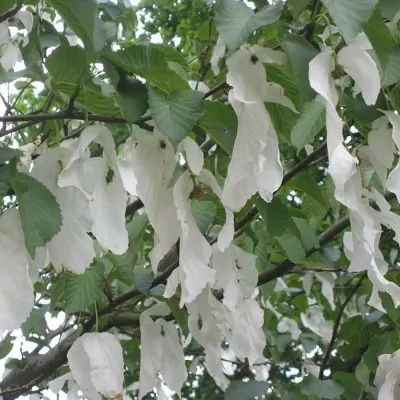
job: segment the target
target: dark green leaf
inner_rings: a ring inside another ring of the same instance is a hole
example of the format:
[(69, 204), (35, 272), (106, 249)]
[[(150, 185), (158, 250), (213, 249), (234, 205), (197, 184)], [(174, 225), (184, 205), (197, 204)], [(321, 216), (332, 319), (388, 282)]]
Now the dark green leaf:
[(325, 106), (320, 102), (313, 100), (313, 101), (304, 105), (299, 118), (298, 118), (296, 123), (291, 132), (291, 142), (297, 149), (299, 151), (307, 144), (311, 144), (317, 134), (324, 128), (325, 124)]
[(213, 222), (216, 215), (216, 208), (215, 204), (211, 201), (200, 201), (193, 198), (190, 203), (192, 213), (194, 217), (198, 227), (200, 231), (204, 234), (209, 230)]
[(204, 115), (198, 120), (197, 124), (206, 131), (215, 142), (228, 154), (232, 154), (233, 147), (236, 134), (237, 124), (237, 118), (233, 110), (226, 105), (210, 101), (204, 101)]
[(0, 4), (0, 15), (5, 13), (6, 12), (15, 7), (16, 3), (16, 0), (2, 0)]
[(151, 287), (154, 280), (154, 276), (153, 271), (149, 268), (140, 268), (142, 267), (135, 269), (134, 274), (135, 286), (137, 290), (144, 294), (148, 294), (147, 293)]
[(383, 19), (379, 8), (376, 8), (371, 17), (365, 25), (364, 27), (364, 31), (372, 45), (373, 48), (380, 63), (381, 68), (385, 70), (391, 53), (392, 53), (394, 46), (394, 42), (392, 36)]
[(225, 400), (251, 400), (255, 398), (253, 397), (264, 395), (268, 389), (270, 385), (266, 382), (252, 381), (247, 382), (239, 381), (232, 381), (228, 387), (225, 393)]
[(0, 147), (0, 164), (4, 164), (4, 163), (13, 159), (21, 156), (23, 153), (19, 150), (8, 147)]
[(56, 11), (60, 14), (62, 18), (75, 34), (82, 39), (86, 49), (90, 52), (93, 53), (99, 52), (104, 46), (106, 37), (102, 22), (98, 17), (96, 13), (97, 9), (95, 0), (45, 0), (48, 4), (54, 7)]
[(317, 398), (328, 399), (335, 399), (341, 396), (344, 392), (343, 387), (339, 384), (330, 379), (328, 380), (320, 380), (312, 376), (306, 376), (301, 384), (301, 392), (306, 395), (313, 396)]
[(6, 357), (11, 351), (13, 348), (13, 344), (10, 339), (6, 340), (2, 340), (0, 343), (0, 359), (2, 359)]
[(189, 88), (188, 83), (168, 67), (165, 54), (155, 45), (133, 45), (123, 50), (120, 50), (115, 52), (107, 51), (103, 53), (104, 59), (122, 68), (126, 71), (140, 76), (151, 84), (168, 93), (181, 89)]
[(287, 54), (288, 54), (293, 72), (298, 88), (302, 102), (309, 101), (315, 98), (315, 93), (310, 85), (308, 76), (309, 62), (318, 54), (318, 50), (303, 38), (300, 36), (296, 36), (292, 35), (287, 37), (282, 44), (282, 46)]
[(53, 194), (41, 183), (29, 175), (24, 173), (16, 172), (12, 177), (12, 186), (17, 196), (19, 205), (18, 209), (20, 215), (22, 228), (24, 233), (26, 247), (32, 257), (34, 257), (36, 248), (44, 246), (48, 242), (60, 231), (62, 220), (59, 204)]

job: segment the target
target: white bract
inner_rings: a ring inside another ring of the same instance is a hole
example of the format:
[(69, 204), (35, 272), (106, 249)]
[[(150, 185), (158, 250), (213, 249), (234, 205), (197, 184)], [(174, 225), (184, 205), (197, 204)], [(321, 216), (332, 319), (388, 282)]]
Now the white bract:
[[(58, 179), (59, 187), (73, 186), (81, 190), (89, 202), (89, 210), (93, 220), (91, 231), (105, 251), (109, 250), (116, 254), (124, 254), (128, 248), (128, 236), (125, 226), (125, 210), (127, 203), (127, 195), (118, 168), (114, 142), (111, 132), (105, 127), (101, 125), (93, 125), (84, 129), (79, 138), (71, 147), (72, 151), (68, 158), (63, 160), (63, 167)], [(89, 157), (89, 145), (94, 141), (101, 146), (103, 154), (97, 157)]]
[(72, 374), (80, 389), (89, 399), (101, 399), (100, 394), (108, 398), (114, 398), (123, 393), (124, 368), (122, 348), (118, 340), (115, 336), (107, 332), (99, 333), (96, 332), (92, 333), (86, 333), (80, 337), (74, 342), (67, 355), (68, 361)]
[(400, 371), (399, 367), (400, 355), (400, 350), (398, 350), (392, 354), (383, 354), (378, 357), (379, 365), (376, 372), (374, 383), (379, 389), (377, 400), (397, 400), (400, 396)]

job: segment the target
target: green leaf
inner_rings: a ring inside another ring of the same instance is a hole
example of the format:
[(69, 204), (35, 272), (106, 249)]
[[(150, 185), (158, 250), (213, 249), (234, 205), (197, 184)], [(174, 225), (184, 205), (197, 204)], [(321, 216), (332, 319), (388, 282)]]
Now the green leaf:
[(299, 16), (304, 9), (306, 8), (309, 3), (309, 0), (288, 0), (287, 2), (291, 11), (291, 12), (295, 18)]
[(400, 2), (397, 0), (380, 0), (378, 5), (381, 11), (383, 17), (388, 19), (391, 20), (395, 17), (398, 11), (400, 11)]
[(293, 218), (294, 221), (297, 227), (300, 232), (301, 237), (301, 241), (305, 250), (309, 251), (314, 248), (318, 248), (319, 247), (319, 243), (318, 238), (315, 232), (315, 231), (309, 223), (309, 222), (304, 219), (300, 218)]
[(121, 106), (122, 115), (126, 118), (127, 122), (133, 124), (147, 111), (148, 107), (148, 95), (146, 86), (142, 82), (131, 78), (127, 77), (123, 80), (118, 82), (117, 89), (119, 96), (119, 102)]
[(49, 241), (60, 231), (62, 220), (59, 204), (53, 194), (41, 183), (29, 175), (24, 173), (16, 172), (11, 179), (11, 183), (18, 199), (20, 219), (25, 238), (25, 243), (30, 255), (34, 258), (36, 248), (44, 246)]
[(303, 262), (306, 258), (306, 254), (301, 241), (298, 237), (294, 235), (291, 231), (287, 230), (284, 234), (280, 236), (275, 238), (284, 251), (288, 259), (295, 264), (299, 264)]
[(83, 274), (78, 274), (68, 273), (65, 282), (65, 308), (68, 313), (71, 313), (81, 311), (90, 306), (100, 298), (104, 285), (104, 265), (98, 262), (95, 266), (87, 268)]
[(15, 7), (16, 3), (16, 0), (2, 0), (0, 4), (0, 14), (4, 14), (5, 13), (11, 9)]
[(39, 308), (34, 308), (25, 322), (21, 325), (21, 329), (25, 337), (28, 337), (30, 333), (36, 333), (41, 336), (45, 336), (47, 329), (47, 325), (45, 317), (47, 311), (47, 307), (43, 307)]
[(151, 287), (154, 280), (154, 276), (153, 272), (150, 268), (146, 268), (140, 267), (134, 270), (135, 283), (135, 286), (137, 290), (144, 294), (148, 294), (147, 293)]
[(288, 208), (278, 197), (274, 197), (270, 203), (266, 202), (260, 198), (257, 199), (255, 203), (260, 213), (266, 224), (268, 233), (273, 237), (281, 236), (287, 230), (289, 230), (295, 234), (300, 239), (300, 233), (289, 212)]
[(355, 1), (341, 0), (322, 0), (322, 2), (328, 10), (329, 13), (335, 24), (338, 27), (344, 38), (346, 43), (350, 43), (363, 29), (365, 23), (370, 17), (379, 0), (359, 0)]
[(2, 340), (0, 343), (0, 359), (2, 359), (6, 357), (11, 351), (13, 348), (13, 342), (12, 344), (11, 340)]
[(76, 86), (90, 79), (89, 60), (86, 52), (81, 48), (77, 46), (60, 46), (53, 51), (46, 59), (46, 67), (50, 75), (55, 82), (55, 88), (59, 84), (68, 84), (72, 86)]
[(106, 37), (102, 21), (97, 16), (96, 0), (45, 0), (51, 6), (59, 13), (63, 20), (79, 38), (81, 38), (87, 50), (92, 53), (98, 53), (104, 46)]
[(8, 147), (4, 147), (0, 146), (0, 164), (4, 164), (6, 162), (18, 157), (22, 156), (24, 154), (19, 150)]
[(391, 34), (383, 19), (379, 8), (376, 8), (371, 17), (365, 25), (364, 27), (364, 31), (367, 36), (380, 63), (383, 70), (385, 70), (391, 53), (392, 53), (395, 44)]
[(311, 144), (315, 137), (325, 126), (325, 106), (320, 102), (313, 100), (314, 101), (304, 104), (304, 105), (301, 111), (300, 116), (297, 121), (291, 132), (291, 142), (293, 146), (295, 146), (298, 152), (307, 144)]
[(398, 68), (400, 61), (400, 44), (397, 44), (394, 48), (389, 58), (384, 74), (382, 81), (382, 87), (386, 87), (396, 83), (400, 80), (400, 68)]
[(149, 83), (168, 93), (180, 89), (185, 89), (189, 88), (188, 83), (184, 80), (175, 72), (169, 68), (166, 59), (168, 56), (155, 45), (137, 45), (135, 44), (125, 49), (114, 52), (108, 50), (102, 53), (103, 58), (111, 63), (120, 67), (126, 71), (141, 76)]
[(211, 201), (200, 201), (193, 198), (190, 203), (192, 213), (195, 220), (200, 231), (204, 234), (209, 230), (211, 225), (213, 222), (216, 215), (216, 205)]
[(261, 396), (266, 393), (270, 385), (269, 383), (256, 381), (255, 380), (247, 382), (239, 381), (231, 381), (225, 393), (225, 400), (251, 400), (257, 396)]
[(301, 392), (306, 395), (313, 396), (318, 398), (331, 399), (336, 399), (344, 393), (344, 390), (342, 386), (332, 380), (320, 380), (314, 377), (309, 375), (304, 378), (301, 384)]
[(186, 137), (196, 122), (203, 115), (203, 96), (201, 92), (187, 89), (176, 91), (169, 95), (165, 95), (153, 88), (149, 87), (149, 102), (151, 114), (158, 129), (164, 134), (168, 136), (172, 143), (176, 146)]
[(309, 62), (318, 54), (318, 50), (312, 46), (309, 42), (302, 37), (292, 35), (289, 36), (283, 41), (282, 46), (289, 58), (294, 77), (300, 94), (301, 101), (303, 102), (312, 100), (315, 96), (315, 92), (310, 85), (308, 76)]
[(242, 44), (246, 42), (251, 33), (262, 26), (276, 22), (280, 16), (282, 6), (280, 2), (278, 2), (274, 5), (265, 7), (255, 14), (244, 2), (233, 0), (222, 0), (216, 14), (216, 24), (217, 30), (225, 43), (230, 50), (235, 50)]
[(197, 121), (197, 125), (204, 129), (207, 133), (227, 154), (231, 155), (236, 135), (237, 125), (237, 117), (233, 110), (229, 107), (220, 103), (209, 101), (204, 101), (204, 115)]

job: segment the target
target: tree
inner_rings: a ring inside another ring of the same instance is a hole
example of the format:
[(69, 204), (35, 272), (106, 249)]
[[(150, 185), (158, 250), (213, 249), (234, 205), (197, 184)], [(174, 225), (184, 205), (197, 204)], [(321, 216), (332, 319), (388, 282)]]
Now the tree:
[(0, 69), (2, 110), (0, 161), (0, 354), (6, 369), (0, 384), (0, 396), (5, 400), (24, 395), (53, 397), (61, 393), (92, 399), (150, 398), (240, 399), (398, 399), (400, 344), (399, 334), (400, 274), (398, 251), (400, 240), (400, 199), (398, 151), (400, 147), (399, 86), (400, 5), (397, 0), (299, 0), (142, 1), (133, 6), (129, 0), (2, 0), (0, 7)]

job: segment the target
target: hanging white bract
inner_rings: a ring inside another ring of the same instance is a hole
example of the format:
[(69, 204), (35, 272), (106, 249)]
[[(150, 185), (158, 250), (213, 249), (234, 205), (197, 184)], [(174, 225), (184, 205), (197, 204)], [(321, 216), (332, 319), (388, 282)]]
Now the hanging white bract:
[(68, 364), (71, 370), (72, 374), (80, 389), (89, 400), (101, 400), (100, 394), (108, 398), (113, 399), (123, 394), (124, 366), (122, 348), (118, 340), (115, 336), (107, 332), (99, 333), (96, 332), (92, 333), (86, 333), (77, 339), (73, 344), (67, 354)]

